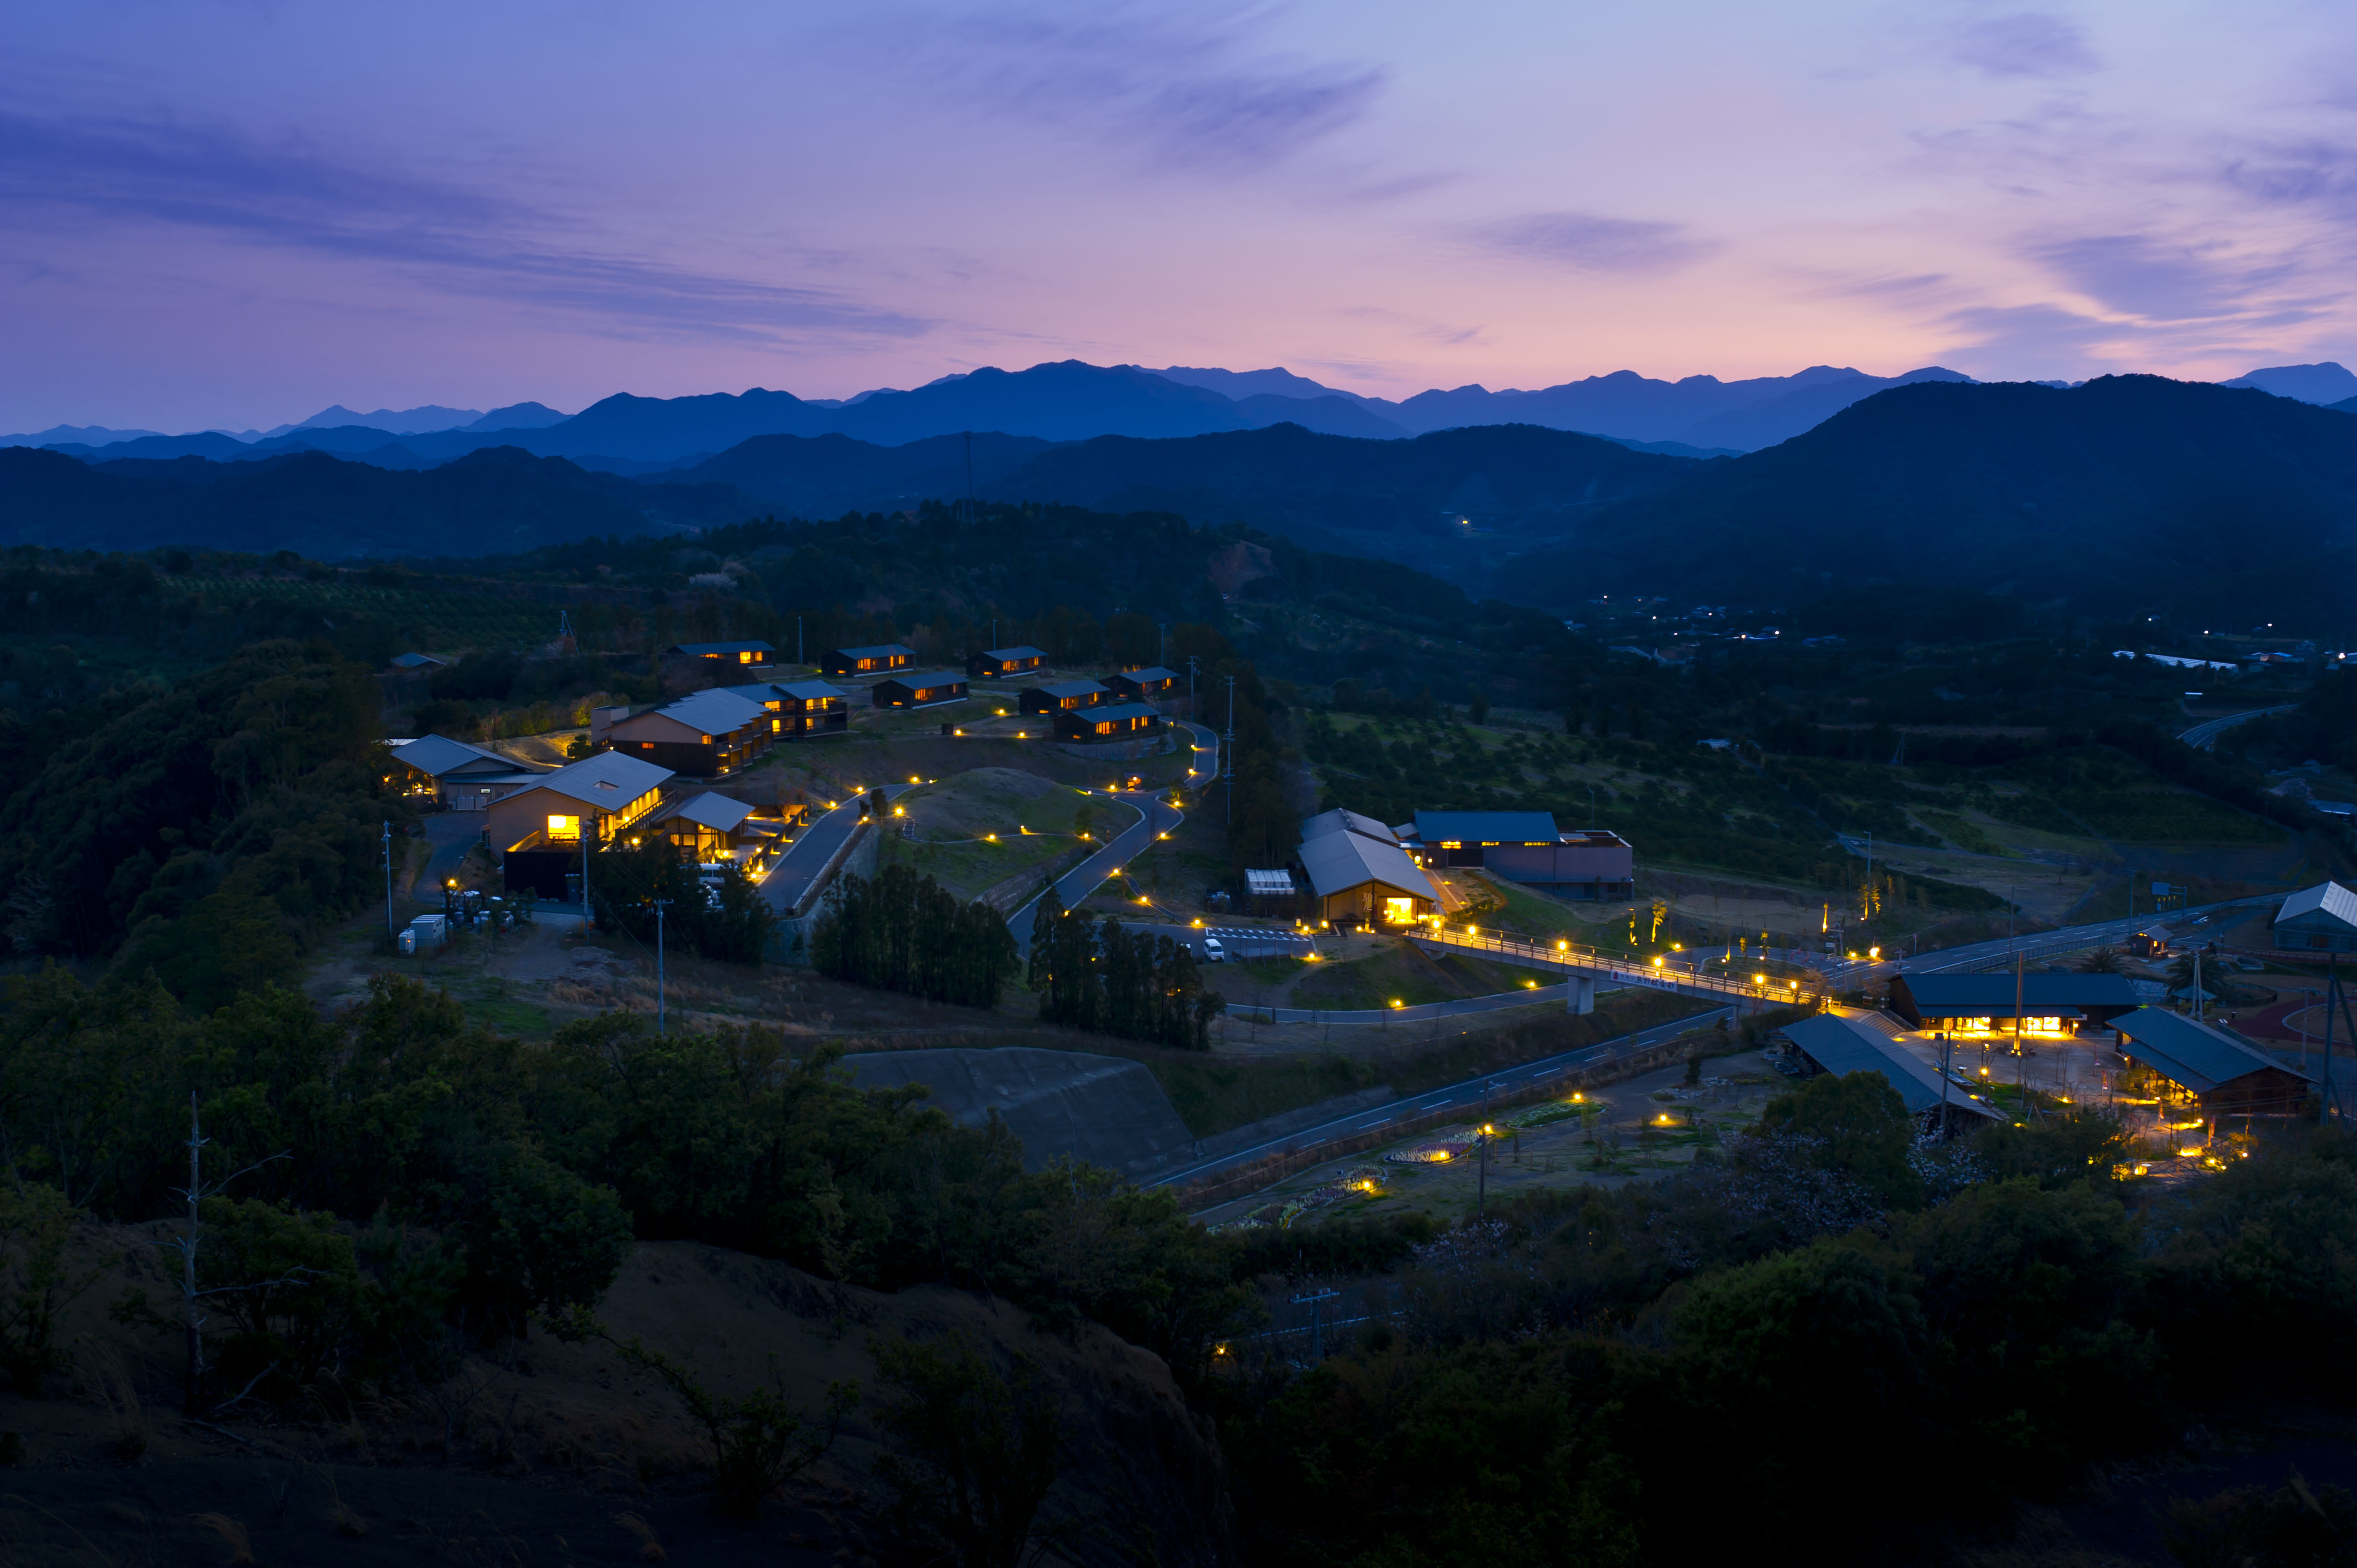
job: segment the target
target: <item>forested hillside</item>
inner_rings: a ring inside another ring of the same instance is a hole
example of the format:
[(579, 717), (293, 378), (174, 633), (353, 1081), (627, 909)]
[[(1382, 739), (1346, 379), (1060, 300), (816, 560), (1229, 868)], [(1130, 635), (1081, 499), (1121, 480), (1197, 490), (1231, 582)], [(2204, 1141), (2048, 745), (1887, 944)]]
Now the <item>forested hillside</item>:
[(1493, 591), (1527, 601), (1572, 606), (1598, 592), (1644, 591), (1786, 607), (1835, 589), (1857, 596), (1972, 592), (2040, 602), (2068, 596), (2078, 613), (2123, 618), (2140, 608), (2200, 607), (2227, 620), (2333, 618), (2357, 591), (2357, 419), (2257, 391), (2120, 375), (2066, 390), (2029, 383), (1922, 383), (1878, 393), (1783, 445), (1709, 467), (1675, 487), (1595, 511), (1572, 546), (1535, 551), (1492, 573)]

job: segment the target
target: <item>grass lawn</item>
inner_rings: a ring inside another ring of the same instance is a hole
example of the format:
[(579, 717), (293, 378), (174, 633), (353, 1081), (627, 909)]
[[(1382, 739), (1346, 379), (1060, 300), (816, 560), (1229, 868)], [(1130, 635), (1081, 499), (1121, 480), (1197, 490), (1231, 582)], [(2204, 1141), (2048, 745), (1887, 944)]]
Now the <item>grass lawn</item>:
[[(1434, 972), (1434, 965), (1415, 950), (1403, 947), (1363, 959), (1318, 964), (1318, 973), (1303, 976), (1293, 988), (1290, 1004), (1297, 1007), (1342, 1010), (1382, 1009), (1396, 1001), (1410, 1004), (1456, 999), (1466, 993)], [(1231, 994), (1231, 1001), (1253, 1002), (1248, 991), (1241, 997)]]
[(961, 897), (972, 898), (1012, 876), (1045, 864), (1083, 843), (1076, 834), (1084, 825), (1097, 843), (1137, 821), (1135, 806), (1006, 768), (985, 768), (957, 774), (911, 790), (895, 803), (905, 815), (894, 821), (913, 827), (912, 840), (888, 834), (879, 845), (879, 865), (902, 864), (935, 879)]

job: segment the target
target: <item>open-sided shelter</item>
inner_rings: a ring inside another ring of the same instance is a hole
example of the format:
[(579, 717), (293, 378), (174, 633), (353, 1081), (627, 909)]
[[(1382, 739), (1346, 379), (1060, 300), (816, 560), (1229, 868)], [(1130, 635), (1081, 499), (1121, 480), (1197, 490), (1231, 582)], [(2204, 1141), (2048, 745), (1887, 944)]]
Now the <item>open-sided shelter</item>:
[(2300, 1109), (2314, 1080), (2232, 1033), (2164, 1008), (2142, 1007), (2113, 1020), (2121, 1056), (2134, 1065), (2149, 1069), (2205, 1111), (2253, 1114), (2288, 1114)]
[(1884, 1032), (1861, 1020), (1835, 1013), (1811, 1015), (1788, 1026), (1781, 1032), (1816, 1070), (1839, 1076), (1864, 1070), (1880, 1074), (1900, 1095), (1910, 1116), (1946, 1133), (1973, 1122), (2003, 1120), (1999, 1113), (1963, 1085), (1943, 1079), (1940, 1072)]

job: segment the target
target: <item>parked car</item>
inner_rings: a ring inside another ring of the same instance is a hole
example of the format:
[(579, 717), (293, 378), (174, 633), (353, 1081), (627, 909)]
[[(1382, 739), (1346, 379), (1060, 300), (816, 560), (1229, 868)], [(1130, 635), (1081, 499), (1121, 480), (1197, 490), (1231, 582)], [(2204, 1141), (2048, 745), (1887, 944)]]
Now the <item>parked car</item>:
[(1226, 957), (1223, 947), (1218, 939), (1206, 937), (1202, 944), (1202, 953), (1203, 961), (1208, 963), (1224, 962)]

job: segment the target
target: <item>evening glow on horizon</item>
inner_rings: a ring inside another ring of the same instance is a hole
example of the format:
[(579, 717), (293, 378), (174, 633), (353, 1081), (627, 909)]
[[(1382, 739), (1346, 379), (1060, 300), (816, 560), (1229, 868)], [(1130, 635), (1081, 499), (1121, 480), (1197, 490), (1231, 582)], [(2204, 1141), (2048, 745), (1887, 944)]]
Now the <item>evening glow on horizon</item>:
[(1889, 375), (1936, 362), (1983, 379), (2079, 377), (2127, 369), (2218, 379), (2266, 365), (2357, 357), (2357, 311), (2345, 288), (2357, 190), (2357, 19), (2318, 4), (1884, 4), (1417, 6), (1319, 2), (1282, 5), (405, 6), (393, 11), (188, 4), (16, 7), (5, 59), (0, 425), (271, 426), (321, 408), (544, 402), (569, 412), (616, 391), (666, 396), (764, 386), (819, 398), (1043, 360), (1288, 369), (1340, 387), (1390, 397), (1469, 382), (1529, 388), (1627, 368), (1654, 376), (1784, 374), (1819, 361)]

